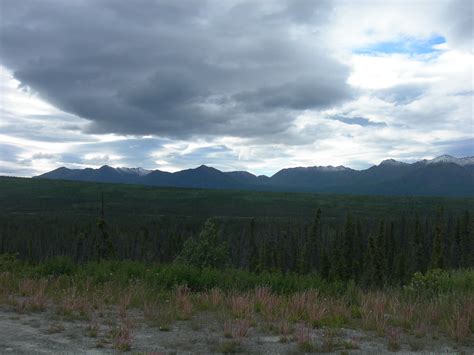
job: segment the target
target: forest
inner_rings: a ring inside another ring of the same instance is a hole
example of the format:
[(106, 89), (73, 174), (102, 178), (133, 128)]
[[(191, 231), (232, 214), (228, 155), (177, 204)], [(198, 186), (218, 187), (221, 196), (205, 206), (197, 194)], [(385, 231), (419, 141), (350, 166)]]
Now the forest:
[(315, 275), (329, 281), (353, 281), (362, 286), (379, 287), (389, 284), (405, 284), (416, 271), (424, 274), (427, 270), (469, 268), (474, 266), (473, 223), (473, 198), (460, 199), (427, 197), (385, 197), (263, 192), (221, 191), (146, 187), (108, 184), (2, 178), (0, 182), (0, 253), (16, 254), (24, 261), (39, 262), (59, 256), (66, 256), (78, 263), (109, 259), (141, 261), (147, 263), (183, 263), (200, 268), (221, 268), (230, 267), (255, 272), (273, 272)]
[(347, 195), (162, 188), (142, 186), (12, 178), (0, 178), (0, 312), (7, 348), (29, 349), (28, 337), (35, 349), (85, 352), (105, 350), (222, 353), (258, 353), (365, 352), (380, 353), (396, 351), (471, 352), (474, 343), (473, 202), (472, 198), (352, 196)]

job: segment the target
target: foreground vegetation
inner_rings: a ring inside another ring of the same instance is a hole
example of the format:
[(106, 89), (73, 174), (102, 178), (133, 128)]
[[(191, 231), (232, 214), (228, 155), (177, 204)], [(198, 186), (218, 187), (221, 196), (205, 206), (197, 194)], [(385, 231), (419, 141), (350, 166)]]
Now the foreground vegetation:
[[(409, 344), (411, 350), (420, 350), (433, 339), (445, 339), (457, 346), (466, 347), (473, 346), (474, 314), (474, 270), (449, 271), (433, 270), (425, 275), (415, 274), (407, 286), (374, 290), (364, 290), (351, 283), (327, 282), (314, 275), (302, 275), (276, 273), (260, 274), (239, 270), (198, 269), (184, 265), (162, 265), (125, 261), (104, 261), (78, 265), (64, 257), (33, 265), (20, 261), (9, 254), (0, 257), (0, 302), (20, 313), (51, 311), (55, 316), (54, 331), (61, 331), (66, 321), (81, 320), (86, 323), (84, 334), (97, 338), (97, 347), (114, 347), (120, 350), (134, 349), (134, 331), (137, 319), (161, 331), (170, 331), (176, 322), (189, 321), (193, 327), (206, 327), (204, 315), (217, 321), (217, 333), (223, 339), (216, 351), (242, 350), (245, 338), (254, 331), (279, 337), (279, 341), (291, 344), (303, 351), (331, 351), (337, 349), (351, 349), (360, 347), (356, 340), (339, 336), (338, 329), (357, 329), (369, 332), (384, 341), (388, 350), (398, 350), (402, 344)], [(314, 329), (322, 331), (320, 339), (309, 336)]]
[(175, 189), (167, 189), (138, 186), (6, 178), (1, 178), (0, 186), (0, 253), (17, 253), (24, 261), (39, 262), (60, 255), (66, 255), (79, 263), (102, 259), (132, 260), (160, 263), (171, 263), (178, 257), (195, 266), (230, 267), (263, 273), (273, 272), (307, 274), (316, 273), (326, 280), (347, 282), (352, 281), (365, 287), (406, 284), (413, 273), (436, 269), (470, 268), (474, 266), (473, 199), (354, 196)]
[[(349, 196), (153, 188), (149, 187), (7, 178), (0, 179), (0, 312), (5, 309), (24, 315), (39, 314), (49, 319), (48, 334), (64, 332), (70, 322), (79, 322), (85, 335), (96, 340), (96, 346), (121, 350), (140, 349), (144, 324), (158, 332), (176, 330), (180, 337), (186, 336), (179, 324), (190, 323), (190, 329), (199, 333), (198, 339), (209, 337), (215, 343), (202, 345), (201, 352), (267, 351), (258, 347), (262, 338), (276, 337), (284, 350), (321, 351), (361, 349), (378, 352), (380, 348), (363, 348), (373, 340), (387, 350), (438, 350), (438, 346), (449, 345), (449, 349), (472, 349), (474, 324), (474, 254), (473, 199)], [(187, 350), (197, 345), (189, 337)], [(168, 350), (180, 350), (179, 345), (172, 345)]]

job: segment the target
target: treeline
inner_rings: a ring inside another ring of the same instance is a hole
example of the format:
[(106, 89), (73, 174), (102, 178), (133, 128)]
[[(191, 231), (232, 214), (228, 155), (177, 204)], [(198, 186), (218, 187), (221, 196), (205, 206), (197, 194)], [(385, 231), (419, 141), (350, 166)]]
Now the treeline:
[[(307, 233), (295, 239), (288, 233), (280, 233), (275, 237), (257, 238), (255, 219), (250, 221), (248, 238), (244, 248), (241, 244), (230, 246), (236, 255), (245, 255), (244, 267), (251, 271), (272, 271), (295, 272), (301, 274), (316, 273), (328, 281), (347, 281), (352, 280), (361, 285), (380, 287), (389, 284), (404, 284), (416, 272), (424, 273), (429, 270), (467, 268), (474, 266), (474, 252), (472, 238), (471, 220), (468, 211), (463, 216), (446, 222), (441, 208), (433, 221), (426, 220), (423, 227), (419, 217), (415, 218), (413, 228), (408, 228), (406, 221), (401, 225), (394, 222), (379, 221), (377, 230), (369, 233), (360, 220), (354, 220), (350, 214), (343, 225), (329, 233), (324, 233), (321, 216), (322, 212), (318, 209)], [(223, 251), (228, 244), (218, 240), (215, 221), (208, 220), (199, 237), (188, 240), (177, 259), (199, 267), (217, 267), (226, 265), (226, 255)]]
[(85, 219), (72, 215), (26, 215), (11, 217), (0, 217), (0, 253), (17, 253), (23, 260), (38, 262), (59, 255), (65, 255), (79, 263), (106, 259), (137, 260), (148, 262), (168, 263), (177, 261), (192, 264), (199, 267), (220, 267), (229, 266), (259, 272), (277, 271), (303, 274), (316, 273), (328, 280), (353, 280), (360, 285), (375, 286), (404, 283), (416, 272), (425, 272), (431, 269), (453, 269), (474, 267), (473, 222), (468, 211), (456, 217), (440, 208), (435, 216), (391, 216), (384, 219), (361, 218), (350, 214), (344, 219), (324, 219), (324, 211), (317, 209), (311, 221), (294, 218), (215, 218), (205, 222), (200, 218), (168, 217), (164, 216), (145, 219), (135, 216), (128, 219), (102, 216), (98, 219)]

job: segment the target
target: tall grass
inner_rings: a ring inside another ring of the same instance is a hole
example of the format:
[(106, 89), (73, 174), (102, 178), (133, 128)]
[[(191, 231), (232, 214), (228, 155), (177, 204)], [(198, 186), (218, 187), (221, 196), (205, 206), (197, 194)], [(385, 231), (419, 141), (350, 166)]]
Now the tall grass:
[[(351, 283), (345, 284), (324, 282), (316, 275), (301, 276), (290, 274), (258, 274), (232, 269), (221, 271), (209, 269), (199, 270), (181, 265), (156, 265), (125, 261), (111, 261), (77, 265), (65, 259), (51, 260), (44, 264), (32, 265), (21, 263), (10, 257), (0, 257), (0, 302), (9, 302), (20, 312), (42, 311), (48, 307), (54, 307), (57, 315), (65, 318), (93, 320), (105, 305), (113, 305), (122, 324), (126, 325), (130, 308), (140, 309), (146, 321), (168, 331), (175, 320), (191, 320), (198, 311), (216, 311), (228, 319), (223, 323), (224, 333), (235, 339), (246, 337), (250, 329), (261, 322), (273, 325), (276, 333), (284, 339), (290, 339), (290, 332), (303, 349), (314, 345), (308, 338), (308, 329), (322, 327), (326, 330), (343, 327), (355, 327), (375, 332), (380, 337), (386, 337), (390, 347), (395, 349), (405, 333), (421, 338), (428, 332), (440, 332), (460, 344), (470, 341), (474, 327), (474, 270), (464, 270), (440, 272), (436, 271), (425, 275), (415, 275), (411, 283), (405, 287), (375, 290), (364, 290)], [(125, 349), (132, 339), (131, 327), (127, 325), (120, 328), (115, 335), (117, 349)]]

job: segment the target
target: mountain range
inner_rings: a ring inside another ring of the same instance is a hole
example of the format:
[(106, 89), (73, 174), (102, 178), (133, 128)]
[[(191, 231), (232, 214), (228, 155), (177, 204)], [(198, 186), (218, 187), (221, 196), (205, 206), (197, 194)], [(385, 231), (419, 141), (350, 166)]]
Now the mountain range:
[(172, 173), (164, 171), (136, 168), (112, 167), (105, 165), (100, 168), (70, 169), (62, 167), (33, 178), (87, 181), (96, 182), (139, 184), (157, 186), (197, 188), (313, 192), (356, 194), (466, 196), (474, 196), (474, 157), (457, 158), (449, 155), (443, 155), (431, 160), (422, 160), (411, 164), (389, 159), (364, 170), (356, 170), (342, 166), (320, 166), (287, 168), (279, 171), (270, 177), (262, 175), (258, 176), (245, 171), (224, 172), (205, 165)]

